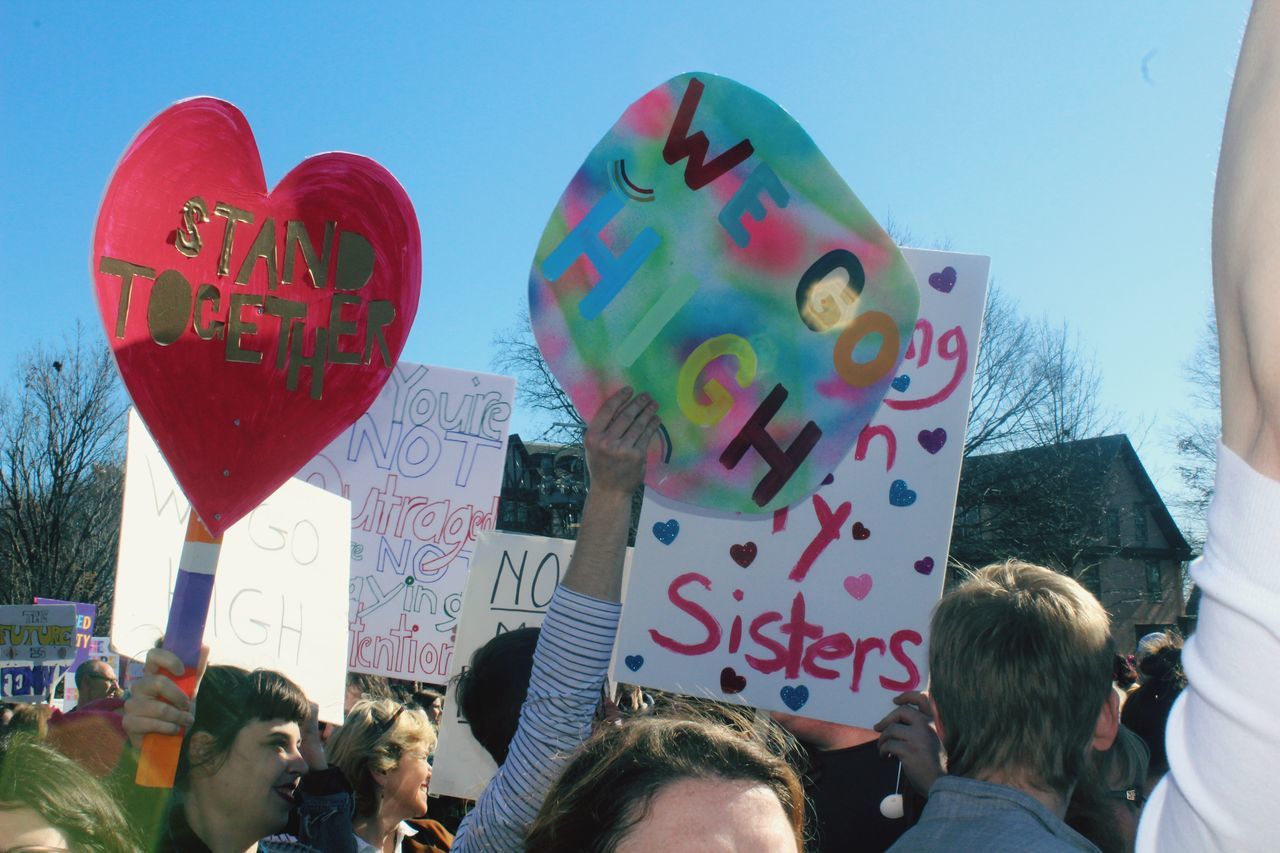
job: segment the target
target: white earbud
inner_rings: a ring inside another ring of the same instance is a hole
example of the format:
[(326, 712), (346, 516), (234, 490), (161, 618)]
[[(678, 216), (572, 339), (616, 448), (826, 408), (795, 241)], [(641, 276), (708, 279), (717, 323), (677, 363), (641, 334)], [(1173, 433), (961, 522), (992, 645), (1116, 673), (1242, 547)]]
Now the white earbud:
[(886, 818), (895, 820), (903, 818), (904, 814), (904, 799), (902, 795), (897, 793), (886, 796), (880, 803), (880, 812)]
[(902, 770), (902, 766), (900, 761), (895, 788), (895, 793), (887, 796), (880, 803), (879, 810), (885, 818), (893, 820), (904, 818), (904, 797), (899, 793)]

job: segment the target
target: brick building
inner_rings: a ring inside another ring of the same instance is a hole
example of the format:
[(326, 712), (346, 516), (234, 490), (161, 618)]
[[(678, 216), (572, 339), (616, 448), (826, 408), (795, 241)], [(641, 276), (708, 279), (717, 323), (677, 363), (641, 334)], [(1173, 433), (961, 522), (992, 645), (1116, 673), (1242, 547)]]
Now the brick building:
[(1074, 575), (1098, 597), (1113, 618), (1115, 640), (1123, 648), (1151, 630), (1187, 625), (1183, 592), (1183, 568), (1192, 551), (1125, 435), (1114, 435), (1018, 451), (969, 457), (963, 465), (951, 554), (952, 562), (974, 567), (1013, 555)]

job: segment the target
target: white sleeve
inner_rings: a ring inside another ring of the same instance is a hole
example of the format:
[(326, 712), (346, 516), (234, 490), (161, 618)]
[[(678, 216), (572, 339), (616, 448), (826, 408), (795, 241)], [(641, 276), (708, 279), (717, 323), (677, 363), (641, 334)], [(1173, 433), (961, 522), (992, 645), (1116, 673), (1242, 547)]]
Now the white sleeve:
[(1253, 470), (1246, 462), (1219, 442), (1215, 492), (1208, 516), (1208, 536), (1203, 557), (1192, 566), (1192, 576), (1202, 592), (1198, 624), (1182, 655), (1189, 684), (1171, 710), (1165, 741), (1171, 769), (1145, 806), (1136, 843), (1139, 853), (1178, 851), (1272, 851), (1280, 849), (1275, 776), (1280, 769), (1280, 728), (1276, 718), (1280, 703), (1280, 483)]

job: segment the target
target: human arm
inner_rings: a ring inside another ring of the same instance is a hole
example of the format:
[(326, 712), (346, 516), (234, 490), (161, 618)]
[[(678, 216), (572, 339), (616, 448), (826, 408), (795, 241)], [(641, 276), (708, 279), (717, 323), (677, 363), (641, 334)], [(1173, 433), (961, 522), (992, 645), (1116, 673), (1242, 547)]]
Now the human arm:
[(1280, 481), (1280, 290), (1275, 276), (1280, 264), (1280, 161), (1275, 157), (1280, 148), (1280, 5), (1264, 0), (1254, 5), (1242, 46), (1225, 125), (1215, 193), (1213, 224), (1213, 278), (1220, 347), (1223, 442), (1259, 473)]
[(656, 407), (645, 395), (635, 397), (626, 389), (610, 399), (593, 419), (585, 437), (587, 460), (592, 477), (581, 526), (568, 569), (548, 608), (534, 654), (528, 693), (520, 712), (519, 723), (507, 757), (457, 831), (452, 851), (523, 851), (524, 834), (536, 816), (545, 795), (573, 751), (588, 737), (610, 660), (621, 608), (619, 603), (633, 493), (643, 481), (646, 448), (657, 428)]
[(942, 746), (934, 728), (932, 703), (927, 693), (911, 691), (894, 696), (895, 708), (873, 727), (880, 734), (878, 745), (881, 756), (893, 756), (902, 763), (903, 774), (916, 792), (925, 797), (938, 777), (945, 774)]
[(1280, 547), (1280, 344), (1280, 291), (1273, 271), (1280, 260), (1280, 159), (1280, 4), (1268, 1), (1255, 4), (1243, 43), (1226, 122), (1215, 197), (1213, 229), (1213, 268), (1221, 363), (1222, 439), (1204, 554), (1191, 569), (1203, 596), (1197, 628), (1183, 652), (1188, 686), (1170, 713), (1165, 740), (1171, 768), (1146, 805), (1137, 840), (1138, 851), (1260, 850), (1273, 848), (1273, 769), (1280, 761), (1280, 746), (1273, 719), (1280, 692), (1270, 674), (1280, 670), (1280, 574), (1275, 563)]
[(657, 405), (647, 394), (633, 395), (630, 388), (623, 388), (608, 400), (593, 419), (583, 439), (590, 476), (590, 485), (584, 506), (581, 526), (571, 559), (562, 583), (566, 588), (600, 600), (617, 603), (621, 601), (622, 575), (635, 490), (643, 483), (648, 446), (658, 427)]

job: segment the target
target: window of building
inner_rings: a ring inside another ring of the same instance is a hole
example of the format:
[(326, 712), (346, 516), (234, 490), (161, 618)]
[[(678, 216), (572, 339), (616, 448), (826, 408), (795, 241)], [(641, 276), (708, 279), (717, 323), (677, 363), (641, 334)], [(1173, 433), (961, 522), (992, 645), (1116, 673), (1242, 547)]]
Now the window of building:
[(1163, 593), (1162, 576), (1160, 564), (1155, 561), (1146, 561), (1146, 572), (1147, 590), (1148, 594), (1153, 601), (1162, 601), (1163, 597)]
[(1133, 515), (1135, 544), (1140, 546), (1147, 545), (1148, 532), (1146, 506), (1143, 503), (1135, 502), (1132, 507)]
[(1109, 508), (1105, 510), (1105, 531), (1107, 542), (1111, 545), (1119, 545), (1120, 541), (1120, 521), (1119, 510), (1116, 508)]

